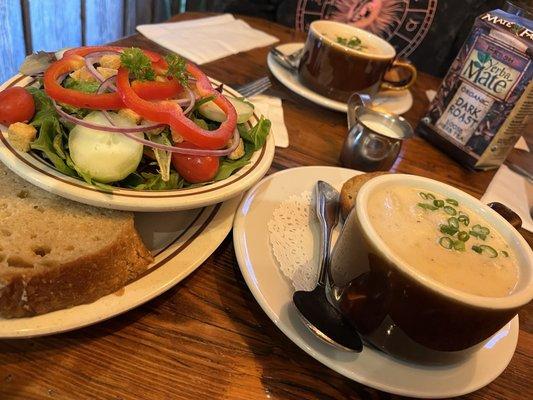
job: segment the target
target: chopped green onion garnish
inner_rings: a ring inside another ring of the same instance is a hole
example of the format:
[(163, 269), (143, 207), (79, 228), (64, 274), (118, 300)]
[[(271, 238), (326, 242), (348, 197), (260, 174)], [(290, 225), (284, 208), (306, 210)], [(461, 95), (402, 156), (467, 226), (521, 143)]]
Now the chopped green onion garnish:
[(470, 236), (466, 231), (462, 231), (458, 233), (458, 239), (463, 242), (465, 242), (469, 240)]
[(472, 246), (472, 250), (480, 254), (481, 254), (483, 250), (482, 249), (480, 246), (474, 245)]
[(472, 245), (472, 250), (480, 254), (483, 253), (487, 255), (491, 258), (495, 258), (499, 255), (498, 254), (496, 250), (490, 246), (486, 245), (474, 245), (473, 247)]
[(502, 255), (506, 256), (504, 257), (509, 257), (509, 256), (508, 252), (503, 250), (502, 252), (501, 250)]
[(440, 225), (440, 232), (452, 236), (456, 233), (457, 233), (457, 229), (451, 226), (445, 225)]
[(444, 210), (447, 214), (452, 215), (452, 216), (457, 214), (457, 212), (453, 207), (449, 206), (444, 206)]
[(471, 230), (469, 233), (470, 235), (478, 238), (482, 240), (484, 240), (486, 239), (486, 235), (483, 234), (476, 231)]
[(420, 197), (424, 199), (425, 200), (427, 200), (428, 197), (427, 197), (426, 193), (422, 192), (419, 192)]
[(453, 248), (458, 251), (464, 251), (465, 249), (465, 245), (464, 241), (458, 240), (453, 242)]
[(439, 244), (443, 247), (447, 249), (451, 249), (453, 245), (453, 240), (448, 237), (441, 237), (439, 241)]
[(455, 206), (458, 206), (459, 204), (457, 200), (449, 198), (447, 198), (446, 201), (448, 204), (451, 204)]
[(479, 234), (486, 235), (487, 235), (491, 232), (490, 231), (489, 229), (478, 224), (476, 224), (471, 228), (472, 230), (473, 231)]
[(491, 232), (490, 231), (489, 229), (485, 227), (481, 227), (479, 231), (482, 235), (487, 235)]
[(498, 256), (498, 254), (496, 250), (490, 246), (486, 245), (480, 245), (481, 248), (484, 254), (485, 252), (490, 258), (494, 258)]
[(448, 220), (448, 224), (452, 227), (456, 229), (460, 228), (459, 227), (459, 223), (458, 219), (454, 217), (450, 217)]
[(433, 200), (433, 205), (434, 205), (439, 208), (443, 207), (444, 205), (444, 201), (442, 200)]
[(430, 193), (426, 193), (427, 199), (434, 200), (435, 200), (435, 196), (434, 195)]
[(468, 226), (470, 221), (469, 222), (469, 217), (465, 214), (460, 214), (458, 217), (459, 222), (463, 223), (466, 226)]
[(418, 203), (417, 205), (422, 208), (429, 210), (433, 210), (431, 211), (437, 210), (437, 207), (433, 206), (435, 205), (424, 203)]

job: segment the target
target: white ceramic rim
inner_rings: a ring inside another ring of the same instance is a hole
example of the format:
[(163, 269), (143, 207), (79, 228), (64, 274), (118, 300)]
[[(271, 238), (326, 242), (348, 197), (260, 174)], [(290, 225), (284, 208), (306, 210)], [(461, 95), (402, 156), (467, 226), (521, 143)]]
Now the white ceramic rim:
[[(118, 210), (145, 212), (180, 211), (198, 208), (218, 203), (239, 195), (261, 179), (267, 172), (272, 162), (275, 151), (274, 137), (271, 131), (263, 148), (253, 154), (249, 164), (245, 166), (228, 178), (211, 184), (196, 188), (165, 191), (137, 191), (129, 189), (117, 189), (113, 194), (98, 189), (82, 181), (65, 175), (58, 171), (39, 156), (32, 152), (26, 153), (20, 152), (11, 147), (4, 134), (0, 131), (0, 159), (8, 168), (27, 181), (45, 190), (69, 199), (94, 206)], [(0, 90), (13, 86), (27, 86), (32, 82), (33, 78), (18, 74), (0, 86)], [(238, 92), (224, 85), (226, 93), (236, 97), (240, 96)], [(259, 116), (255, 112), (250, 121), (259, 120)], [(219, 81), (209, 78), (214, 85), (220, 85)]]
[[(392, 60), (396, 55), (396, 51), (392, 45), (380, 37), (362, 29), (350, 25), (335, 21), (325, 20), (317, 20), (310, 23), (309, 31), (326, 42), (330, 45), (341, 50), (358, 56), (363, 58), (381, 60)], [(323, 26), (336, 27), (336, 28), (353, 32), (353, 36), (361, 37), (370, 41), (379, 42), (381, 46), (388, 50), (390, 54), (374, 54), (358, 50), (344, 46), (338, 43), (322, 33), (318, 30)]]
[[(365, 234), (383, 254), (387, 260), (395, 265), (402, 271), (424, 286), (456, 302), (464, 303), (475, 307), (501, 310), (518, 308), (528, 303), (533, 297), (533, 272), (530, 268), (533, 264), (533, 253), (525, 240), (503, 217), (474, 197), (447, 184), (431, 179), (414, 175), (400, 174), (389, 174), (374, 178), (363, 185), (357, 195), (356, 202), (356, 215)], [(395, 184), (430, 190), (437, 193), (441, 193), (465, 203), (467, 207), (477, 213), (495, 227), (513, 249), (519, 260), (520, 269), (518, 289), (506, 297), (487, 297), (470, 294), (459, 290), (448, 287), (429, 277), (420, 274), (415, 268), (411, 267), (392, 252), (386, 243), (381, 239), (372, 225), (366, 211), (370, 196), (378, 187), (390, 186)]]

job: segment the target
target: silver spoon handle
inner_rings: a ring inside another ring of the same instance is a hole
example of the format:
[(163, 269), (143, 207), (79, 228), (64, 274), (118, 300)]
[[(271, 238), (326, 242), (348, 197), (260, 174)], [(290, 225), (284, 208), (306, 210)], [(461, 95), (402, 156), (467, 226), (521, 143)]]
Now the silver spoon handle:
[(321, 233), (320, 254), (319, 272), (318, 281), (318, 285), (323, 286), (327, 285), (326, 275), (327, 277), (328, 270), (330, 263), (330, 251), (329, 251), (331, 240), (331, 229), (328, 229), (325, 224), (321, 223), (321, 227), (322, 235)]
[(331, 237), (332, 231), (338, 220), (338, 192), (328, 184), (320, 180), (315, 187), (316, 211), (320, 226), (320, 252), (319, 256), (318, 285), (323, 286), (327, 285), (327, 277), (329, 277), (330, 251)]

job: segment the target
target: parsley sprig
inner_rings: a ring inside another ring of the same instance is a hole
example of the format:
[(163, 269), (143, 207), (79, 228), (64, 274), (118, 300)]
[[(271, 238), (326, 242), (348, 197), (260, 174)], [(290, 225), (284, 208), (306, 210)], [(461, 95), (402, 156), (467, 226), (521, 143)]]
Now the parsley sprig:
[(346, 38), (337, 36), (336, 42), (347, 47), (357, 50), (361, 50), (365, 48), (365, 47), (362, 43), (362, 42), (358, 37), (354, 36), (350, 37), (352, 38)]
[(144, 53), (141, 49), (132, 47), (123, 51), (120, 57), (121, 65), (128, 69), (135, 79), (140, 80), (155, 80), (156, 74), (152, 67), (151, 60)]
[(168, 70), (167, 75), (177, 79), (180, 84), (184, 86), (188, 86), (188, 80), (189, 76), (186, 70), (186, 62), (184, 58), (178, 55), (174, 54), (169, 54), (164, 58), (168, 65)]

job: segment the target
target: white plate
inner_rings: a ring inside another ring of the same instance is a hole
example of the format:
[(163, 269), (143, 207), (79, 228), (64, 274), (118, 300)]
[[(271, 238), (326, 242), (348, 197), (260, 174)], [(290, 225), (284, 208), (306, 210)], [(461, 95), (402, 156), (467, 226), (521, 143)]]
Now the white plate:
[(235, 218), (233, 234), (235, 251), (240, 268), (247, 284), (259, 304), (275, 324), (298, 346), (320, 362), (344, 376), (371, 387), (395, 394), (424, 398), (437, 398), (458, 396), (477, 390), (494, 380), (508, 365), (516, 347), (518, 335), (518, 317), (516, 317), (489, 340), (486, 345), (466, 359), (456, 364), (440, 366), (424, 366), (401, 361), (388, 356), (383, 353), (367, 347), (359, 354), (351, 353), (337, 350), (318, 339), (303, 325), (292, 302), (293, 288), (280, 271), (272, 254), (266, 227), (274, 209), (289, 196), (312, 190), (319, 178), (336, 186), (360, 172), (336, 167), (303, 167), (290, 169), (271, 175), (252, 188), (244, 197)]
[[(127, 189), (116, 189), (111, 193), (103, 191), (84, 182), (67, 176), (54, 169), (49, 163), (33, 152), (26, 153), (15, 150), (8, 142), (6, 136), (7, 128), (0, 125), (0, 159), (7, 167), (27, 181), (45, 190), (72, 200), (100, 207), (122, 210), (152, 212), (188, 210), (215, 204), (237, 196), (249, 188), (266, 174), (273, 160), (275, 148), (273, 135), (270, 134), (263, 148), (253, 155), (249, 164), (227, 179), (201, 187), (168, 191), (138, 191)], [(0, 91), (11, 86), (27, 86), (33, 82), (33, 78), (24, 76), (19, 74), (0, 87)], [(239, 96), (238, 92), (224, 85), (224, 93), (233, 96)], [(255, 113), (249, 122), (255, 123), (259, 118)], [(214, 85), (220, 85), (218, 81), (211, 79)]]
[[(267, 59), (267, 65), (274, 76), (284, 85), (290, 90), (311, 101), (317, 104), (330, 109), (342, 112), (347, 112), (347, 105), (346, 103), (330, 99), (317, 93), (301, 84), (296, 73), (290, 71), (283, 67), (275, 61), (274, 57), (269, 53)], [(408, 111), (411, 107), (413, 103), (413, 99), (409, 90), (402, 90), (400, 91), (380, 91), (373, 99), (374, 104), (386, 110), (387, 112), (395, 114), (402, 114)], [(277, 46), (277, 49), (286, 54), (290, 54), (302, 48), (304, 44), (300, 43), (288, 43)]]
[(33, 337), (53, 334), (72, 330), (100, 322), (125, 312), (150, 300), (167, 290), (185, 278), (206, 260), (225, 238), (231, 229), (234, 214), (240, 200), (240, 196), (220, 204), (186, 212), (148, 213), (135, 213), (135, 223), (144, 242), (154, 255), (155, 260), (146, 272), (119, 292), (105, 296), (94, 302), (29, 318), (0, 319), (0, 339)]

